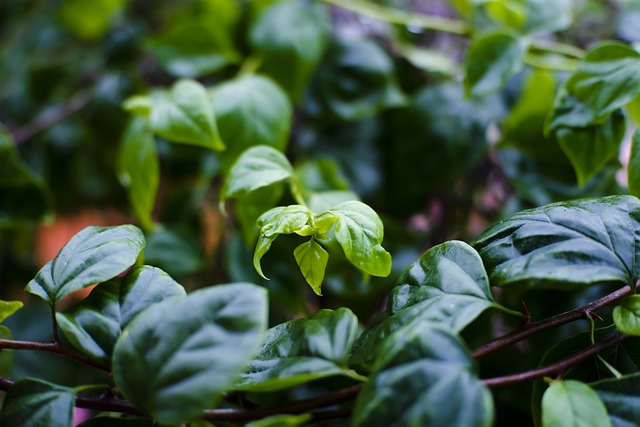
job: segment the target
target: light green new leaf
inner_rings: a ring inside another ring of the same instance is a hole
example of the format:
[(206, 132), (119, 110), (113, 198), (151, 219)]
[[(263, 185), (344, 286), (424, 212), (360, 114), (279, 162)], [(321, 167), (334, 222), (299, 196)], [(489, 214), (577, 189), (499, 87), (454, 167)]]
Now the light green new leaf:
[(291, 126), (292, 108), (289, 100), (285, 92), (269, 78), (259, 75), (253, 75), (240, 77), (223, 83), (211, 90), (212, 104), (215, 112), (217, 125), (222, 139), (228, 148), (220, 154), (220, 160), (224, 171), (228, 170), (231, 165), (244, 150), (255, 145), (266, 145), (271, 146), (281, 152), (285, 151)]
[(104, 282), (116, 276), (134, 264), (145, 245), (145, 240), (143, 234), (137, 227), (130, 225), (106, 227), (89, 226), (82, 230), (69, 240), (53, 260), (44, 265), (32, 281), (26, 286), (25, 291), (41, 297), (52, 306), (68, 294), (93, 284)]
[(0, 300), (0, 323), (1, 323), (18, 310), (23, 307), (23, 303), (20, 301), (6, 301)]
[(346, 367), (347, 353), (357, 336), (358, 320), (352, 312), (344, 307), (336, 310), (321, 310), (309, 319), (298, 319), (277, 325), (267, 331), (263, 345), (258, 355), (251, 363), (247, 371), (236, 385), (236, 389), (250, 391), (274, 391), (299, 385), (310, 381), (337, 375), (358, 378), (360, 377)]
[(308, 284), (309, 284), (317, 295), (321, 295), (321, 286), (324, 279), (325, 271), (329, 256), (326, 250), (312, 238), (307, 242), (302, 244), (294, 250), (294, 256), (299, 267)]
[(606, 408), (613, 427), (630, 427), (635, 426), (640, 418), (640, 374), (636, 373), (620, 378), (607, 379), (591, 384), (591, 385), (602, 401)]
[(617, 329), (622, 332), (629, 335), (640, 336), (640, 295), (633, 295), (626, 298), (617, 306), (613, 309), (613, 317), (614, 323)]
[(358, 395), (352, 421), (353, 427), (392, 427), (415, 426), (446, 427), (456, 426), (473, 427), (488, 427), (493, 424), (494, 412), (491, 394), (478, 377), (471, 355), (457, 336), (446, 328), (429, 322), (424, 322), (418, 327), (404, 327), (383, 345), (374, 367), (374, 373)]
[(203, 410), (213, 405), (222, 392), (226, 391), (248, 364), (262, 340), (266, 324), (267, 297), (264, 289), (250, 284), (233, 284), (216, 286), (197, 291), (186, 297), (171, 297), (150, 307), (139, 314), (125, 329), (115, 345), (113, 359), (113, 374), (115, 382), (127, 399), (163, 424), (176, 424), (196, 416)]
[(542, 427), (574, 427), (595, 426), (610, 427), (611, 423), (607, 414), (607, 409), (595, 391), (588, 385), (578, 381), (568, 380), (553, 382), (544, 394), (542, 401)]
[(465, 61), (465, 70), (464, 83), (467, 94), (474, 96), (482, 96), (498, 90), (506, 84), (507, 80), (522, 68), (524, 51), (520, 41), (508, 32), (498, 31), (476, 37), (469, 47)]
[(533, 287), (550, 287), (558, 289), (566, 289), (603, 283), (634, 284), (640, 276), (640, 201), (632, 196), (612, 196), (556, 203), (520, 212), (504, 219), (479, 236), (472, 244), (479, 253), (490, 275), (491, 285), (498, 286), (526, 285)]
[(273, 3), (264, 9), (252, 25), (249, 31), (249, 42), (254, 51), (264, 57), (264, 62), (261, 68), (265, 73), (273, 77), (288, 93), (292, 99), (298, 101), (312, 73), (322, 57), (327, 43), (330, 27), (328, 15), (324, 6), (307, 0), (284, 0)]
[(152, 92), (151, 97), (153, 102), (150, 120), (153, 131), (160, 136), (172, 142), (191, 144), (221, 151), (225, 149), (224, 144), (220, 138), (216, 125), (212, 106), (205, 88), (198, 81), (183, 79), (178, 81), (167, 91), (160, 91)]
[(125, 0), (94, 0), (89, 2), (81, 0), (63, 0), (58, 10), (58, 15), (61, 23), (75, 35), (82, 39), (93, 41), (101, 38), (106, 34), (110, 27), (112, 19), (125, 4)]
[(640, 197), (640, 129), (637, 129), (632, 137), (630, 158), (627, 169), (628, 177), (627, 176), (629, 193), (637, 197)]
[(36, 427), (68, 427), (73, 425), (73, 411), (75, 399), (75, 391), (71, 389), (35, 379), (25, 378), (16, 382), (6, 394), (0, 414), (0, 425), (5, 426)]
[(173, 280), (168, 274), (157, 268), (148, 266), (144, 266), (131, 270), (123, 279), (117, 278), (99, 285), (93, 290), (90, 295), (70, 310), (63, 313), (56, 313), (56, 317), (59, 327), (73, 346), (94, 359), (109, 365), (114, 344), (120, 335), (123, 328), (127, 326), (134, 316), (151, 305), (173, 296), (184, 296), (185, 292), (183, 287)]
[(612, 114), (606, 122), (600, 125), (583, 128), (560, 128), (556, 134), (560, 146), (569, 159), (576, 173), (579, 185), (583, 186), (609, 163), (617, 158), (620, 145), (625, 133), (625, 119), (620, 110)]
[(269, 250), (274, 240), (276, 239), (277, 235), (270, 236), (268, 237), (260, 234), (254, 252), (253, 261), (253, 265), (255, 269), (262, 278), (269, 280), (265, 275), (261, 267), (261, 263), (260, 262), (262, 258)]
[(308, 413), (307, 414), (293, 415), (278, 415), (269, 417), (256, 421), (251, 422), (246, 425), (246, 427), (296, 427), (304, 425), (312, 419), (312, 415)]
[(382, 222), (374, 210), (362, 202), (354, 201), (348, 201), (331, 208), (329, 212), (337, 217), (338, 221), (335, 230), (335, 235), (349, 261), (365, 272), (374, 276), (386, 277), (390, 274), (392, 262), (391, 256), (381, 245), (383, 238), (384, 231)]
[(220, 199), (221, 205), (226, 198), (243, 196), (255, 190), (289, 178), (293, 173), (293, 169), (286, 156), (271, 146), (259, 145), (245, 150), (236, 161), (231, 168), (221, 192)]
[(603, 123), (611, 113), (632, 101), (640, 92), (640, 54), (630, 47), (620, 43), (605, 42), (590, 50), (566, 83), (566, 90), (580, 102), (595, 112), (595, 123)]
[(120, 144), (117, 162), (118, 177), (122, 185), (128, 189), (128, 195), (134, 211), (143, 228), (148, 230), (153, 227), (152, 213), (154, 208), (160, 177), (160, 169), (157, 150), (153, 136), (148, 120), (135, 116), (131, 121)]
[[(8, 378), (12, 375), (13, 369), (14, 351), (7, 349), (2, 349), (0, 352), (0, 377)], [(0, 339), (11, 340), (14, 338), (9, 328), (5, 327), (7, 326), (0, 325)]]

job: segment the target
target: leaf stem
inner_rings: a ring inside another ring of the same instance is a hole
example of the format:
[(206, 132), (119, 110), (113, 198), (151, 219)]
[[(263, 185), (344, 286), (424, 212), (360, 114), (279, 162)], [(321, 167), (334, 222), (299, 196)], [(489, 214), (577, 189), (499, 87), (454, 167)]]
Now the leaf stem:
[(517, 329), (509, 333), (473, 350), (472, 354), (475, 358), (479, 358), (521, 341), (529, 337), (553, 328), (581, 319), (590, 319), (591, 313), (605, 306), (623, 298), (631, 293), (631, 289), (628, 285), (620, 289), (588, 304), (543, 320), (535, 322), (526, 323)]
[(102, 371), (108, 373), (110, 372), (108, 368), (82, 354), (78, 353), (60, 345), (56, 342), (48, 343), (0, 339), (0, 349), (27, 350), (45, 352), (56, 354), (66, 358), (85, 365)]

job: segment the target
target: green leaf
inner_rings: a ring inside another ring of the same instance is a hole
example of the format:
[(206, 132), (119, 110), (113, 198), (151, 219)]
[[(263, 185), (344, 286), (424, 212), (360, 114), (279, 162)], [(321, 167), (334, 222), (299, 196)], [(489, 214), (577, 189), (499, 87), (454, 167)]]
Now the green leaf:
[(244, 150), (255, 145), (269, 145), (281, 152), (285, 151), (291, 126), (292, 108), (285, 92), (269, 78), (259, 75), (251, 75), (224, 82), (211, 91), (213, 107), (215, 112), (217, 125), (222, 139), (228, 148), (219, 155), (222, 167), (226, 171)]
[[(0, 377), (7, 378), (11, 376), (13, 370), (13, 366), (14, 354), (13, 350), (5, 349), (0, 349)], [(0, 325), (0, 339), (11, 340), (14, 338), (11, 332), (6, 326)]]
[(485, 3), (485, 9), (491, 19), (501, 24), (521, 31), (525, 33), (550, 32), (558, 31), (568, 28), (571, 24), (573, 19), (572, 14), (573, 5), (571, 0), (492, 0)]
[(248, 284), (232, 284), (199, 290), (186, 297), (172, 297), (150, 307), (139, 314), (125, 329), (115, 345), (113, 360), (113, 374), (115, 382), (122, 392), (134, 405), (148, 412), (162, 424), (179, 423), (197, 415), (212, 404), (227, 389), (246, 366), (261, 342), (266, 323), (267, 298), (264, 289)]
[(640, 124), (640, 92), (630, 103), (626, 105), (626, 110), (636, 124)]
[(571, 162), (576, 173), (579, 185), (583, 186), (609, 163), (617, 159), (619, 148), (625, 133), (625, 117), (620, 111), (611, 115), (607, 121), (601, 125), (582, 128), (560, 128), (556, 133), (560, 146)]
[(329, 256), (326, 250), (312, 238), (307, 242), (302, 244), (294, 250), (294, 256), (299, 267), (306, 281), (317, 295), (321, 295), (321, 286), (324, 279), (325, 272)]
[(383, 238), (384, 231), (382, 222), (374, 210), (365, 204), (357, 201), (348, 201), (335, 206), (328, 212), (338, 217), (335, 233), (336, 238), (342, 247), (347, 258), (351, 263), (365, 272), (374, 276), (386, 277), (390, 274), (392, 261), (391, 256), (381, 245)]
[(62, 24), (79, 38), (92, 41), (102, 38), (107, 32), (115, 15), (121, 10), (125, 3), (125, 0), (97, 0), (89, 2), (81, 0), (63, 0), (58, 11), (58, 15)]
[(375, 365), (373, 374), (358, 396), (352, 420), (352, 426), (390, 427), (414, 425), (440, 427), (458, 426), (473, 427), (478, 426), (487, 427), (493, 424), (494, 414), (491, 393), (478, 378), (472, 357), (457, 336), (447, 329), (429, 322), (423, 322), (419, 328), (411, 327), (403, 328), (384, 344)]
[(251, 363), (248, 370), (234, 387), (239, 390), (256, 391), (274, 391), (299, 385), (310, 381), (337, 375), (343, 375), (359, 378), (355, 373), (346, 367), (347, 353), (357, 336), (358, 320), (352, 312), (344, 307), (336, 310), (321, 310), (309, 319), (299, 319), (280, 324), (268, 330), (262, 347), (258, 355)]
[(590, 109), (595, 112), (594, 123), (603, 123), (611, 113), (632, 101), (640, 92), (640, 53), (628, 46), (619, 43), (605, 42), (591, 49), (580, 63), (577, 70), (573, 73), (566, 83), (566, 90), (580, 102)]
[(617, 306), (613, 309), (613, 318), (616, 328), (622, 332), (629, 335), (640, 336), (640, 295), (633, 295), (626, 298)]
[(18, 310), (23, 307), (24, 304), (20, 301), (6, 301), (0, 300), (0, 323), (1, 323)]
[(253, 261), (253, 265), (255, 269), (262, 278), (269, 280), (263, 272), (260, 262), (262, 258), (269, 250), (273, 242), (276, 238), (278, 234), (271, 236), (267, 236), (260, 234), (254, 252)]
[(542, 427), (548, 427), (611, 426), (605, 405), (600, 399), (597, 393), (586, 384), (578, 381), (570, 380), (565, 381), (557, 381), (552, 384), (543, 395), (542, 404)]
[(260, 230), (256, 223), (262, 214), (276, 206), (284, 193), (284, 186), (280, 184), (276, 184), (258, 189), (238, 199), (234, 205), (234, 213), (241, 227), (241, 231), (246, 247), (250, 248), (254, 246), (258, 238)]
[(631, 196), (611, 196), (601, 198), (555, 203), (521, 212), (506, 218), (483, 233), (472, 244), (480, 254), (490, 275), (490, 283), (495, 286), (527, 285), (533, 287), (550, 287), (558, 289), (569, 289), (601, 283), (612, 283), (633, 284), (640, 276), (640, 237), (637, 232), (640, 227), (640, 200)]
[(44, 265), (32, 281), (26, 286), (25, 291), (41, 297), (52, 306), (70, 293), (94, 284), (103, 282), (116, 276), (135, 263), (138, 256), (145, 245), (144, 236), (138, 228), (131, 225), (124, 225), (112, 227), (105, 227), (89, 226), (82, 230), (69, 240), (53, 260)]
[(514, 0), (493, 0), (485, 2), (484, 6), (485, 10), (490, 18), (494, 21), (505, 26), (517, 29), (522, 27), (526, 19), (526, 15), (527, 11), (525, 6), (522, 1)]
[(73, 410), (75, 399), (75, 391), (71, 389), (35, 379), (26, 378), (16, 382), (6, 394), (0, 413), (0, 425), (6, 426), (39, 427), (43, 426), (52, 427), (68, 427), (73, 425)]
[(240, 197), (260, 188), (265, 187), (288, 178), (293, 175), (293, 169), (286, 156), (274, 148), (266, 145), (259, 145), (245, 150), (236, 161), (231, 168), (221, 192), (220, 203), (229, 197)]
[(640, 417), (640, 374), (636, 373), (624, 377), (604, 380), (591, 384), (592, 387), (598, 395), (606, 408), (613, 427), (631, 427), (637, 424)]
[(183, 226), (179, 226), (171, 227), (163, 226), (161, 227), (155, 227), (153, 231), (147, 235), (147, 243), (144, 253), (144, 259), (146, 263), (156, 266), (161, 268), (174, 277), (180, 277), (194, 272), (201, 268), (203, 264), (203, 256), (201, 243), (196, 235)]
[(160, 178), (160, 168), (155, 141), (147, 120), (142, 118), (134, 117), (131, 121), (120, 144), (117, 162), (118, 177), (122, 185), (128, 189), (128, 195), (134, 211), (143, 228), (148, 230), (153, 227), (152, 213), (155, 205), (156, 195)]
[(264, 58), (262, 69), (265, 73), (273, 77), (287, 92), (293, 100), (298, 100), (312, 73), (323, 55), (329, 34), (329, 17), (324, 7), (314, 2), (303, 0), (285, 0), (273, 3), (262, 11), (249, 30), (249, 42), (254, 51)]
[(270, 210), (261, 215), (257, 222), (263, 236), (270, 237), (279, 234), (289, 234), (303, 232), (308, 227), (313, 213), (306, 207), (301, 205), (292, 205), (285, 207), (277, 207)]
[(498, 90), (506, 84), (507, 80), (521, 69), (523, 61), (523, 47), (518, 39), (509, 33), (502, 31), (498, 31), (476, 37), (469, 47), (465, 61), (465, 71), (464, 84), (467, 94), (473, 96), (481, 96)]
[(278, 415), (269, 417), (256, 421), (251, 422), (246, 425), (246, 427), (296, 427), (304, 425), (311, 420), (312, 416), (311, 414), (302, 414), (298, 415)]
[(631, 143), (631, 152), (627, 170), (628, 168), (628, 183), (629, 193), (637, 197), (640, 197), (640, 129), (637, 129), (633, 135)]
[(150, 119), (153, 131), (160, 136), (172, 142), (190, 144), (207, 148), (221, 152), (225, 147), (219, 136), (214, 117), (213, 109), (205, 88), (198, 81), (183, 79), (178, 81), (167, 91), (156, 91), (151, 94), (153, 105)]
[(489, 281), (480, 257), (474, 249), (465, 243), (458, 241), (450, 241), (434, 247), (425, 252), (419, 260), (413, 263), (399, 279), (397, 286), (393, 288), (387, 312), (391, 315), (364, 333), (353, 347), (349, 364), (368, 370), (375, 357), (379, 354), (381, 344), (396, 331), (406, 326), (417, 327), (427, 320), (446, 326), (456, 332), (460, 332), (484, 311), (491, 307), (502, 308), (492, 297), (489, 287)]
[(89, 356), (107, 365), (110, 363), (113, 347), (121, 332), (137, 314), (152, 305), (172, 296), (185, 296), (184, 288), (176, 282), (167, 274), (158, 268), (145, 266), (130, 270), (124, 278), (103, 283), (94, 288), (89, 296), (69, 311), (55, 314), (59, 326), (72, 345)]

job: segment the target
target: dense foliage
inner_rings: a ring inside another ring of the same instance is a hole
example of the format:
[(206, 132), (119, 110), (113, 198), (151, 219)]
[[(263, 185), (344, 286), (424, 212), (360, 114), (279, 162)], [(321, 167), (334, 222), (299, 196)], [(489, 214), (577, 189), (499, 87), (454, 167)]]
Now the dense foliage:
[(0, 226), (0, 426), (174, 426), (248, 425), (252, 427), (318, 425), (386, 426), (633, 426), (640, 418), (640, 202), (640, 5), (632, 0), (452, 0), (448, 1), (226, 0), (145, 1), (141, 0), (3, 0), (0, 4)]

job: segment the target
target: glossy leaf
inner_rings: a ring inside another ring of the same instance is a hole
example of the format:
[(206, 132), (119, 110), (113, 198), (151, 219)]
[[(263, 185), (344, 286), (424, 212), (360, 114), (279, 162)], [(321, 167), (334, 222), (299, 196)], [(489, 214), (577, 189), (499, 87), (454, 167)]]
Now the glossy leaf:
[(637, 129), (633, 135), (631, 143), (631, 150), (629, 162), (627, 167), (628, 171), (627, 181), (628, 183), (629, 193), (637, 197), (640, 197), (640, 129)]
[(248, 427), (296, 427), (304, 425), (311, 420), (312, 417), (311, 414), (302, 414), (298, 415), (278, 415), (264, 418), (260, 420), (251, 422), (246, 425)]
[(287, 158), (280, 152), (271, 146), (259, 145), (248, 149), (243, 152), (233, 165), (225, 181), (221, 194), (221, 204), (225, 198), (242, 196), (260, 188), (264, 187), (289, 178), (293, 173), (293, 169)]
[(423, 322), (419, 328), (405, 327), (383, 345), (375, 364), (373, 374), (358, 396), (352, 420), (352, 426), (388, 427), (413, 425), (442, 427), (457, 426), (489, 426), (493, 425), (494, 413), (491, 394), (478, 378), (472, 358), (457, 336), (447, 329), (429, 322)]
[(613, 318), (616, 328), (622, 332), (629, 335), (640, 336), (640, 295), (633, 295), (626, 298), (617, 306), (613, 309)]
[(345, 307), (335, 310), (321, 310), (309, 319), (299, 319), (280, 324), (268, 330), (262, 347), (258, 355), (251, 363), (248, 370), (236, 385), (235, 389), (251, 391), (272, 391), (292, 387), (314, 380), (337, 375), (358, 376), (346, 367), (347, 353), (357, 336), (358, 322), (354, 314)]
[(469, 47), (465, 61), (465, 76), (464, 83), (466, 92), (473, 96), (481, 96), (498, 90), (506, 84), (507, 80), (521, 69), (523, 61), (523, 48), (519, 40), (508, 32), (499, 31), (483, 35), (475, 39)]
[(606, 282), (633, 284), (639, 277), (640, 255), (637, 231), (640, 227), (640, 200), (631, 196), (612, 196), (596, 199), (588, 199), (556, 203), (518, 213), (507, 218), (492, 227), (475, 240), (473, 245), (480, 254), (490, 275), (490, 283), (495, 286), (527, 285), (534, 287), (552, 287), (560, 290)]
[(369, 370), (374, 359), (379, 353), (382, 343), (396, 331), (404, 327), (417, 328), (426, 320), (446, 326), (456, 332), (460, 332), (488, 308), (503, 308), (493, 300), (489, 287), (489, 282), (482, 261), (476, 251), (465, 243), (458, 241), (449, 241), (428, 250), (418, 261), (414, 262), (400, 278), (396, 287), (393, 288), (387, 312), (391, 315), (364, 333), (352, 349), (350, 364)]
[(583, 128), (561, 128), (556, 133), (559, 144), (571, 162), (578, 178), (578, 184), (583, 186), (609, 163), (617, 159), (619, 148), (625, 133), (625, 116), (619, 112), (612, 114), (606, 122), (600, 125)]
[(631, 427), (635, 425), (640, 418), (640, 374), (637, 373), (619, 378), (615, 378), (604, 380), (590, 384), (606, 407), (611, 423), (612, 427)]
[(298, 100), (313, 71), (323, 55), (329, 33), (329, 22), (328, 15), (323, 6), (306, 0), (284, 0), (273, 3), (263, 10), (249, 30), (249, 41), (254, 51), (264, 58), (262, 69), (265, 73), (271, 76), (285, 89), (292, 99)]
[(160, 168), (155, 141), (147, 120), (142, 118), (133, 118), (122, 140), (117, 161), (118, 177), (122, 185), (127, 188), (130, 202), (137, 217), (140, 221), (143, 228), (148, 230), (153, 227), (152, 213), (154, 208), (160, 177)]
[(18, 310), (23, 307), (24, 304), (20, 301), (6, 301), (0, 300), (0, 323), (1, 323)]
[(39, 427), (43, 426), (52, 427), (68, 427), (73, 425), (73, 410), (75, 399), (75, 391), (71, 389), (35, 379), (25, 378), (16, 382), (6, 394), (0, 413), (0, 425), (6, 426)]
[(260, 343), (266, 324), (267, 300), (265, 290), (249, 284), (235, 284), (199, 290), (186, 297), (171, 297), (141, 312), (125, 329), (114, 347), (113, 372), (115, 382), (122, 392), (134, 405), (148, 412), (161, 423), (170, 424), (190, 419), (212, 405), (222, 392), (226, 390), (247, 365)]
[(572, 380), (553, 382), (543, 395), (542, 404), (542, 427), (561, 427), (600, 426), (604, 427), (611, 426), (606, 408), (596, 392), (587, 384)]
[(114, 277), (133, 265), (145, 245), (144, 237), (139, 229), (130, 225), (106, 227), (89, 226), (82, 230), (69, 240), (53, 260), (44, 265), (33, 280), (29, 282), (25, 291), (39, 296), (53, 306), (66, 295), (90, 285), (103, 282)]
[(326, 250), (312, 237), (308, 242), (302, 244), (294, 250), (294, 256), (299, 267), (306, 281), (317, 295), (321, 295), (321, 286), (324, 279), (325, 272), (329, 256)]
[(269, 78), (259, 75), (250, 75), (237, 78), (223, 83), (215, 87), (211, 92), (213, 105), (220, 134), (227, 147), (220, 155), (223, 169), (228, 170), (232, 164), (244, 150), (256, 145), (269, 145), (281, 152), (285, 151), (290, 130), (292, 114), (292, 108), (286, 93)]
[(103, 283), (97, 286), (88, 297), (70, 310), (63, 313), (56, 313), (58, 324), (65, 335), (74, 346), (91, 357), (107, 365), (109, 364), (114, 345), (122, 331), (137, 314), (152, 305), (172, 296), (184, 296), (185, 292), (183, 287), (173, 280), (168, 274), (157, 268), (148, 266), (132, 269), (124, 278)]
[(150, 119), (153, 131), (160, 136), (172, 142), (182, 143), (205, 147), (218, 151), (224, 150), (225, 146), (219, 136), (215, 121), (213, 109), (205, 88), (198, 81), (184, 79), (178, 81), (167, 91), (156, 91), (151, 94), (153, 105)]

